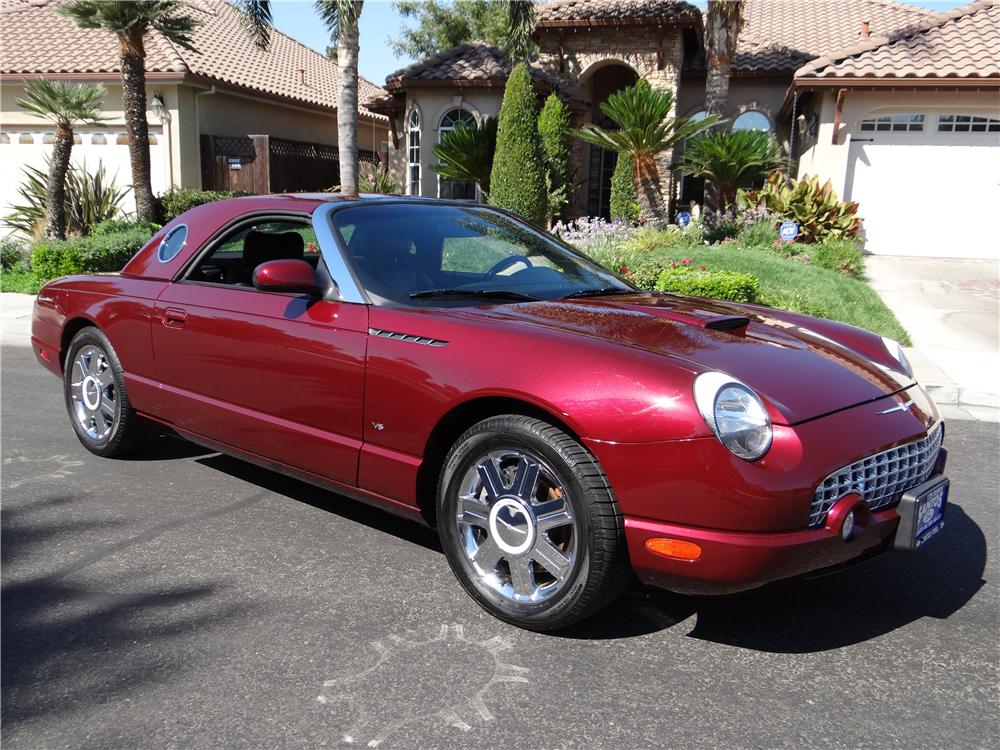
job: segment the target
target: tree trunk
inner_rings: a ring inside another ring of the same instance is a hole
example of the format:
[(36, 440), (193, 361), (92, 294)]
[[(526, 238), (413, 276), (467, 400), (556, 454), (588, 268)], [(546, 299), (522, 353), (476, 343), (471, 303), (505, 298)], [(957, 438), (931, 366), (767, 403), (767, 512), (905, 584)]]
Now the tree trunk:
[(666, 206), (664, 202), (659, 171), (654, 158), (649, 155), (633, 157), (633, 180), (637, 190), (637, 199), (640, 206), (640, 221), (644, 222), (654, 220), (663, 222), (667, 221)]
[(743, 25), (743, 0), (710, 0), (706, 13), (705, 44), (707, 58), (706, 95), (705, 105), (708, 114), (725, 114), (728, 95), (730, 73), (738, 37)]
[(58, 124), (56, 130), (56, 137), (50, 160), (45, 202), (46, 214), (45, 237), (51, 239), (65, 239), (66, 235), (65, 187), (67, 171), (69, 167), (73, 142), (73, 129), (66, 124)]
[(127, 133), (132, 175), (132, 187), (135, 199), (137, 218), (152, 221), (157, 219), (151, 184), (148, 124), (146, 116), (145, 55), (143, 40), (145, 28), (133, 28), (119, 35), (120, 62), (121, 66), (123, 106)]
[(341, 15), (337, 48), (338, 74), (338, 143), (340, 178), (340, 189), (343, 194), (353, 195), (358, 193), (358, 74), (359, 34), (358, 19), (360, 12), (360, 6), (351, 19), (346, 13)]

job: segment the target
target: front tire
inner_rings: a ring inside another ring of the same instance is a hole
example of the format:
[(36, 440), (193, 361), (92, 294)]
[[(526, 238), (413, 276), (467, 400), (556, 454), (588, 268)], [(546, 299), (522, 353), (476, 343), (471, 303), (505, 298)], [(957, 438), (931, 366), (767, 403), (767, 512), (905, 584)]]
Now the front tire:
[(467, 592), (488, 612), (519, 627), (540, 631), (563, 629), (595, 614), (617, 596), (630, 577), (622, 516), (601, 468), (590, 453), (567, 433), (539, 419), (507, 414), (485, 420), (466, 430), (449, 452), (439, 481), (437, 516), (442, 543), (453, 572)]
[(64, 397), (70, 421), (80, 441), (90, 452), (103, 457), (116, 457), (134, 452), (143, 446), (148, 435), (147, 427), (131, 406), (125, 385), (123, 370), (115, 350), (103, 332), (95, 327), (87, 327), (76, 333), (69, 346), (64, 367)]

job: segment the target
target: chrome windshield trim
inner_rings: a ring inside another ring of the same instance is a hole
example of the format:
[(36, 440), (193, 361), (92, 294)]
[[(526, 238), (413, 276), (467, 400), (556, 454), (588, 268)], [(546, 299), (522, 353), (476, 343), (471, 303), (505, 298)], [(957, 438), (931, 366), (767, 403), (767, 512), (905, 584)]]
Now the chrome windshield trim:
[(317, 237), (324, 262), (337, 288), (339, 301), (363, 304), (371, 303), (346, 259), (346, 250), (342, 245), (332, 227), (331, 214), (339, 205), (331, 202), (318, 206), (312, 214), (312, 225)]

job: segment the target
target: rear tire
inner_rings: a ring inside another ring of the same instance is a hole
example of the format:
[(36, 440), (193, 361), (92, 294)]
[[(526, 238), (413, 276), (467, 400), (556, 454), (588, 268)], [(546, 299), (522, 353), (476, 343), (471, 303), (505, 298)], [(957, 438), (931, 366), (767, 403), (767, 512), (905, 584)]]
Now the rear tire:
[(102, 331), (95, 327), (86, 327), (76, 334), (69, 345), (64, 366), (64, 398), (71, 424), (83, 446), (96, 455), (104, 457), (116, 457), (135, 452), (145, 445), (150, 433), (148, 426), (135, 412), (129, 400), (120, 361), (110, 342)]
[(479, 422), (460, 436), (446, 458), (439, 482), (437, 512), (438, 526), (444, 550), (457, 579), (474, 600), (494, 616), (520, 627), (538, 631), (562, 630), (595, 614), (615, 599), (631, 578), (624, 533), (623, 519), (604, 474), (594, 458), (578, 441), (545, 421), (518, 415), (503, 415)]

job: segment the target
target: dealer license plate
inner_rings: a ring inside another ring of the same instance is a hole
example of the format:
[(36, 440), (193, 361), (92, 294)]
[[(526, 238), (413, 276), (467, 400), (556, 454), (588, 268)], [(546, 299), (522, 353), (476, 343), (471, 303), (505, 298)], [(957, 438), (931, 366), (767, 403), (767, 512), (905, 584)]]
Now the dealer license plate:
[(950, 484), (947, 478), (939, 475), (905, 493), (898, 507), (900, 522), (894, 545), (896, 549), (917, 549), (941, 530), (944, 525), (944, 516)]

